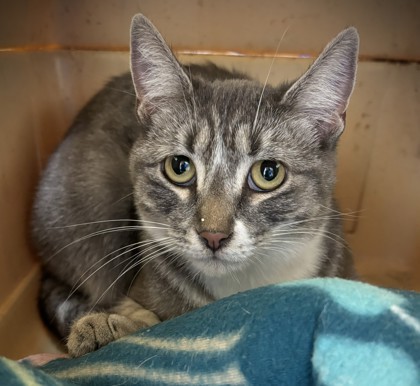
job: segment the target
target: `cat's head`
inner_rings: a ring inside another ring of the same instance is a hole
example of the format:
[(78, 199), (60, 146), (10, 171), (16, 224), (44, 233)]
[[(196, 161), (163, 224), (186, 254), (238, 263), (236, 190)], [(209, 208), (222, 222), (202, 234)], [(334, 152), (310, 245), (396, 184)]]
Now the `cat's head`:
[(142, 219), (149, 222), (149, 236), (161, 240), (162, 251), (167, 251), (198, 272), (215, 276), (239, 270), (256, 260), (261, 261), (268, 255), (284, 260), (287, 266), (289, 259), (298, 259), (304, 248), (325, 232), (326, 217), (330, 214), (335, 177), (335, 150), (337, 141), (344, 128), (346, 108), (354, 86), (358, 48), (358, 36), (354, 27), (343, 31), (332, 41), (305, 74), (291, 85), (265, 86), (247, 78), (231, 79), (224, 72), (223, 80), (210, 80), (209, 71), (181, 66), (159, 33), (145, 17), (138, 15), (133, 19), (131, 45), (131, 69), (138, 102), (137, 113), (144, 130), (131, 153), (130, 168), (134, 186), (136, 207)]

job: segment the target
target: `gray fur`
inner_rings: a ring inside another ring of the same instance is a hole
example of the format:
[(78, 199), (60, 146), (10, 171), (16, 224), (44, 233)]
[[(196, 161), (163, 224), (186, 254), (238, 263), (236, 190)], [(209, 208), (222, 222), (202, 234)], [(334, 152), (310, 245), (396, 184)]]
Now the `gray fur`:
[[(126, 293), (161, 319), (166, 319), (203, 305), (225, 294), (259, 285), (262, 279), (254, 280), (245, 276), (256, 267), (264, 273), (265, 260), (280, 270), (267, 283), (275, 277), (285, 280), (316, 276), (338, 276), (350, 278), (354, 275), (350, 255), (342, 237), (341, 221), (333, 197), (335, 178), (337, 140), (344, 127), (345, 112), (354, 83), (358, 48), (358, 33), (352, 28), (345, 30), (331, 43), (307, 72), (295, 82), (274, 87), (262, 85), (244, 75), (224, 70), (210, 64), (203, 66), (181, 66), (150, 22), (139, 14), (133, 19), (131, 48), (132, 52), (132, 81), (129, 74), (115, 78), (89, 102), (76, 119), (64, 140), (51, 158), (39, 186), (33, 212), (33, 236), (44, 266), (44, 277), (41, 304), (46, 320), (54, 325), (61, 336), (66, 336), (73, 321), (90, 310), (111, 310)], [(264, 193), (252, 191), (247, 182), (249, 170), (254, 162), (265, 159), (280, 160), (287, 168), (287, 179), (277, 190)], [(162, 171), (162, 162), (170, 155), (185, 155), (195, 162), (198, 177), (192, 186), (180, 187), (169, 182)], [(198, 236), (201, 231), (222, 232), (229, 235), (222, 248), (213, 253)], [(82, 283), (75, 293), (69, 297), (70, 290)], [(227, 282), (239, 281), (219, 291)], [(147, 242), (167, 237), (163, 242)]]

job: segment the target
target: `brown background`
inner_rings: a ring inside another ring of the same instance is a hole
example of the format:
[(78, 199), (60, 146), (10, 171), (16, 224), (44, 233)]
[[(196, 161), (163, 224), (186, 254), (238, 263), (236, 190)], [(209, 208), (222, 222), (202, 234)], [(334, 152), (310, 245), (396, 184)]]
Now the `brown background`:
[(418, 0), (348, 1), (321, 0), (311, 1), (189, 0), (109, 1), (88, 0), (27, 2), (21, 1), (0, 3), (0, 109), (2, 121), (0, 128), (0, 354), (14, 358), (43, 350), (58, 350), (43, 328), (35, 311), (39, 266), (28, 241), (28, 216), (34, 187), (44, 164), (79, 109), (107, 79), (128, 69), (128, 32), (132, 15), (140, 11), (151, 19), (185, 62), (201, 62), (209, 59), (227, 67), (240, 69), (264, 81), (280, 38), (287, 29), (269, 78), (271, 83), (294, 78), (303, 72), (327, 42), (346, 26), (353, 25), (358, 28), (361, 39), (360, 62), (356, 87), (348, 112), (347, 128), (340, 143), (337, 194), (343, 211), (350, 213), (346, 218), (346, 235), (355, 255), (357, 267), (363, 279), (374, 284), (391, 287), (420, 290), (420, 6)]

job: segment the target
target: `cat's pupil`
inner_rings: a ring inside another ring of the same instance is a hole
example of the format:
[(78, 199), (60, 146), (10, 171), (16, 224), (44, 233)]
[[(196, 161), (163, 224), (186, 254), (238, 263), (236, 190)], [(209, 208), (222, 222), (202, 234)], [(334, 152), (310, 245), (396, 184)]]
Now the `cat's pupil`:
[(277, 162), (273, 161), (265, 161), (263, 162), (262, 162), (260, 170), (261, 170), (261, 174), (266, 181), (271, 181), (276, 178), (277, 175), (279, 171), (279, 165)]
[(173, 156), (171, 165), (173, 170), (176, 174), (180, 175), (186, 172), (190, 169), (190, 162), (188, 157), (182, 156)]

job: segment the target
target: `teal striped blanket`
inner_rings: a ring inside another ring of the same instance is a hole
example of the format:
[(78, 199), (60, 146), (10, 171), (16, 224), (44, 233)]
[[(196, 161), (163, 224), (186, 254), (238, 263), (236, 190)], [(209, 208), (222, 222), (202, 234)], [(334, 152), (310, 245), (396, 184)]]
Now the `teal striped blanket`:
[(412, 292), (388, 290), (361, 283), (337, 279), (314, 279), (261, 288), (231, 296), (192, 312), (121, 339), (95, 352), (76, 359), (58, 359), (40, 367), (34, 367), (29, 363), (0, 358), (0, 385), (235, 385), (318, 385), (322, 386), (351, 385), (363, 386), (386, 385), (420, 385), (420, 294)]

